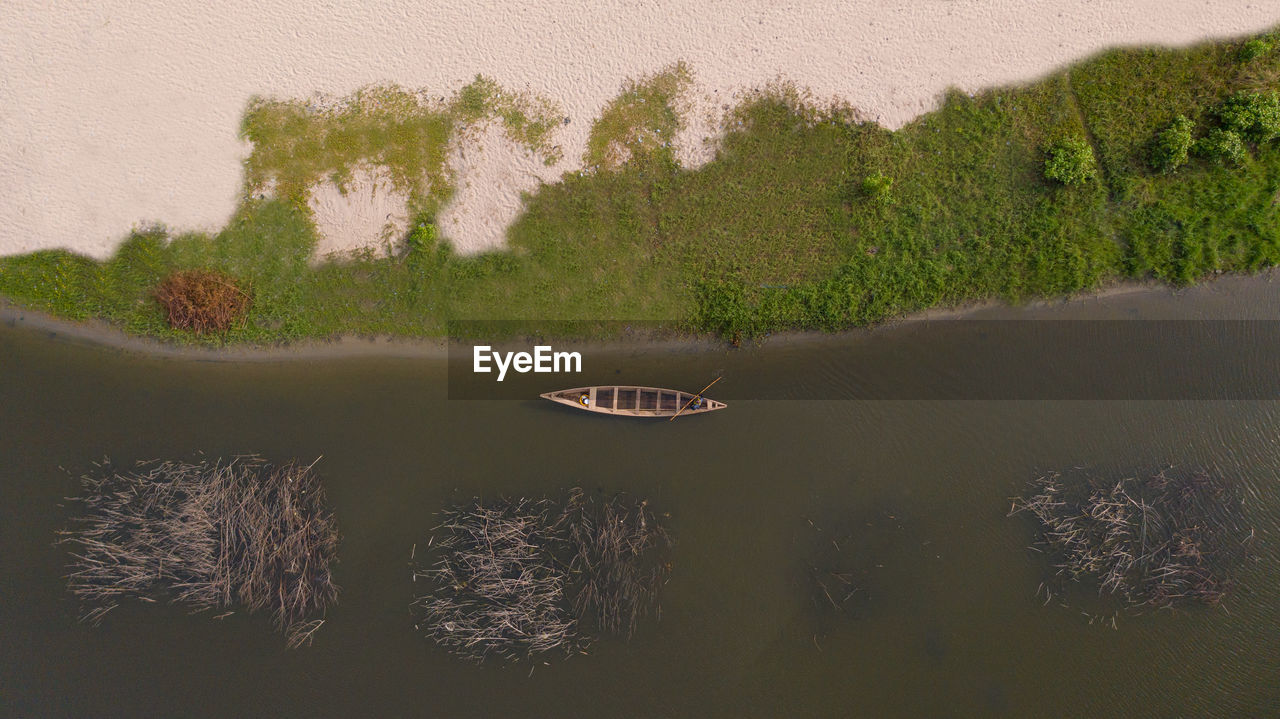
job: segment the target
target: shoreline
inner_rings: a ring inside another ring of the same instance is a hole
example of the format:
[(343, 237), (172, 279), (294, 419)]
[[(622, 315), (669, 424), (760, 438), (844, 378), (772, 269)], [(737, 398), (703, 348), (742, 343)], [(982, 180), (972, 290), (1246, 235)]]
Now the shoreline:
[[(46, 335), (49, 339), (137, 356), (195, 362), (263, 363), (368, 358), (449, 360), (449, 339), (436, 337), (407, 338), (390, 336), (369, 337), (345, 336), (324, 341), (310, 340), (274, 345), (183, 345), (151, 337), (133, 335), (102, 320), (68, 321), (38, 310), (24, 308), (0, 295), (0, 323), (6, 327)], [(1271, 284), (1280, 274), (1279, 268), (1248, 275), (1225, 275), (1189, 287), (1177, 288), (1155, 281), (1123, 281), (1089, 292), (1053, 298), (1041, 298), (1015, 306), (1001, 300), (976, 301), (958, 307), (929, 309), (870, 325), (829, 333), (815, 330), (791, 331), (768, 334), (756, 340), (745, 340), (741, 348), (732, 347), (726, 339), (703, 335), (671, 335), (648, 339), (641, 337), (604, 340), (583, 340), (547, 338), (543, 340), (566, 343), (569, 348), (610, 354), (651, 352), (661, 354), (802, 347), (808, 344), (850, 339), (913, 324), (962, 319), (1007, 320), (1018, 314), (1047, 314), (1064, 308), (1083, 309), (1089, 304), (1131, 297), (1173, 298), (1186, 293), (1212, 293), (1234, 285)], [(526, 348), (528, 341), (506, 340), (494, 342), (494, 348)], [(1051, 317), (1026, 318), (1053, 321)]]

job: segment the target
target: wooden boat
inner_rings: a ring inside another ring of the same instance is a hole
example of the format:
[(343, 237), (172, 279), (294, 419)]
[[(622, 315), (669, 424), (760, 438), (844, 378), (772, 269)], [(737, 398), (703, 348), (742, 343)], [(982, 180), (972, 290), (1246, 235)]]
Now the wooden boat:
[(671, 417), (677, 414), (681, 416), (704, 413), (724, 408), (725, 403), (681, 391), (649, 387), (627, 386), (592, 386), (540, 394), (542, 398), (579, 409), (603, 414), (640, 417)]

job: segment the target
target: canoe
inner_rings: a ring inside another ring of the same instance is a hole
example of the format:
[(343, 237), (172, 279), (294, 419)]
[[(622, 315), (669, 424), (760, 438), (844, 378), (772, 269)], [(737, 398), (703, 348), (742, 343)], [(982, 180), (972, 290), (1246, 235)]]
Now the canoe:
[(724, 408), (726, 403), (706, 398), (694, 402), (681, 412), (681, 408), (699, 396), (691, 393), (661, 388), (630, 386), (595, 386), (569, 389), (541, 394), (542, 398), (579, 409), (603, 414), (638, 417), (671, 417), (679, 412), (680, 416), (704, 413)]

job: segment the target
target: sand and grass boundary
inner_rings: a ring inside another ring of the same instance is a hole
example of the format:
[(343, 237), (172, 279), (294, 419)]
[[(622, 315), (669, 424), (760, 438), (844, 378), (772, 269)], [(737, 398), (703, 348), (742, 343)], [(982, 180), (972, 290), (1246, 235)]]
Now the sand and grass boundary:
[[(57, 250), (0, 259), (0, 292), (21, 304), (73, 319), (103, 318), (137, 334), (183, 339), (164, 325), (150, 294), (167, 272), (207, 267), (244, 281), (255, 290), (248, 321), (214, 342), (262, 344), (352, 336), (440, 337), (451, 319), (667, 320), (683, 331), (746, 337), (792, 329), (838, 330), (931, 309), (994, 299), (1016, 302), (1091, 291), (1123, 281), (1155, 279), (1182, 286), (1225, 273), (1253, 273), (1280, 263), (1280, 153), (1274, 133), (1280, 60), (1274, 33), (1180, 49), (1143, 48), (1108, 51), (1027, 85), (948, 94), (941, 108), (891, 132), (840, 101), (815, 100), (811, 91), (785, 82), (767, 83), (728, 107), (716, 158), (694, 170), (681, 166), (667, 139), (678, 133), (687, 69), (678, 64), (627, 85), (600, 123), (593, 147), (608, 161), (610, 148), (626, 149), (614, 162), (543, 185), (523, 198), (505, 250), (464, 256), (449, 242), (449, 228), (425, 206), (396, 249), (360, 251), (341, 262), (315, 262), (319, 229), (300, 195), (320, 176), (341, 184), (344, 172), (372, 159), (396, 160), (398, 142), (427, 143), (403, 160), (400, 189), (428, 204), (439, 185), (412, 183), (446, 168), (446, 129), (456, 126), (503, 132), (546, 152), (553, 128), (490, 85), (425, 105), (403, 89), (349, 99), (332, 109), (266, 103), (268, 121), (246, 116), (264, 147), (248, 177), (275, 186), (276, 197), (246, 196), (234, 220), (217, 234), (175, 234), (158, 227), (138, 231), (105, 263)], [(1198, 150), (1174, 170), (1152, 165), (1150, 144), (1179, 116), (1191, 120), (1189, 142), (1198, 149), (1216, 133), (1243, 132), (1238, 156), (1228, 159)], [(1064, 182), (1045, 170), (1055, 144), (1065, 139), (1083, 148), (1080, 182)], [(1241, 97), (1254, 99), (1246, 128), (1237, 109)]]

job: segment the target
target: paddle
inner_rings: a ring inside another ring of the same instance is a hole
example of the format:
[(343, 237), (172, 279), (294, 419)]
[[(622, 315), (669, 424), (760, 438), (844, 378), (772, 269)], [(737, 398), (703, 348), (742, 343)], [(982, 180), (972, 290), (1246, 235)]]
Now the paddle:
[(718, 377), (714, 380), (695, 395), (678, 410), (668, 421), (672, 421), (677, 417), (691, 404), (697, 399), (701, 397), (703, 393), (723, 377)]

